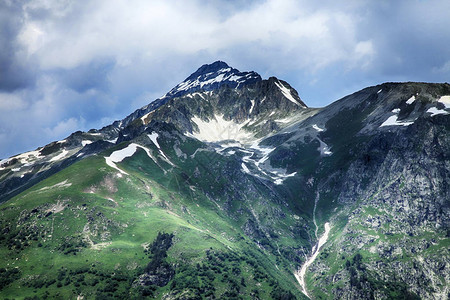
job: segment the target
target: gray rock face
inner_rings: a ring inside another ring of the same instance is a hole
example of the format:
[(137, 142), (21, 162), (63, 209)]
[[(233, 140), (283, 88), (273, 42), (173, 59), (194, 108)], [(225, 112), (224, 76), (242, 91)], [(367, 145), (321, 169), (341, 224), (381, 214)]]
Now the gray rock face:
[[(297, 136), (285, 142), (285, 146), (300, 141), (319, 139), (328, 144), (333, 155), (317, 159), (314, 172), (307, 174), (314, 179), (316, 193), (320, 195), (318, 203), (318, 218), (336, 223), (336, 236), (324, 250), (327, 255), (334, 252), (335, 261), (324, 255), (310, 269), (316, 285), (312, 290), (325, 292), (334, 299), (386, 299), (399, 297), (402, 293), (410, 298), (419, 297), (425, 299), (445, 299), (448, 292), (446, 283), (449, 279), (449, 259), (445, 244), (448, 237), (450, 214), (449, 190), (450, 174), (449, 156), (450, 152), (450, 119), (444, 109), (440, 115), (433, 115), (429, 112), (431, 107), (438, 107), (441, 96), (449, 94), (449, 85), (438, 85), (409, 83), (405, 84), (389, 84), (367, 89), (347, 97), (329, 106), (308, 120), (299, 128)], [(403, 121), (381, 126), (389, 117), (404, 116)], [(314, 134), (303, 127), (318, 124), (325, 130)], [(362, 257), (358, 265), (344, 266), (347, 260), (351, 262), (357, 253)], [(287, 164), (296, 163), (288, 158)], [(412, 123), (408, 125), (400, 124), (408, 121)], [(408, 108), (409, 113), (401, 113)], [(411, 101), (413, 94), (416, 100)]]

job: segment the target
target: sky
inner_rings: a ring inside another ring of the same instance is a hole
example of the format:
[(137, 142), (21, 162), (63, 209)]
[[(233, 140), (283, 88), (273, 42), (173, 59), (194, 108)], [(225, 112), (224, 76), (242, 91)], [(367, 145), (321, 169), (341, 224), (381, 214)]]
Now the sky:
[(122, 118), (163, 95), (202, 65), (220, 60), (241, 71), (256, 71), (264, 78), (275, 76), (290, 83), (309, 107), (321, 107), (365, 87), (393, 81), (450, 82), (450, 0), (321, 0), (262, 0), (89, 0), (0, 0), (0, 159), (12, 156), (64, 138), (76, 131), (102, 127)]

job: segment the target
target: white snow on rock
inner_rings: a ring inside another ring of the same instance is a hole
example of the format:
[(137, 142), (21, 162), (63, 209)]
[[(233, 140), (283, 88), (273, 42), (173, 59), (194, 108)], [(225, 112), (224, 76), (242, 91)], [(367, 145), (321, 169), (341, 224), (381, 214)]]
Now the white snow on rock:
[(143, 125), (144, 124), (145, 126), (145, 119), (147, 119), (149, 115), (153, 114), (155, 112), (153, 111), (150, 112), (146, 114), (140, 118)]
[(450, 113), (445, 110), (450, 109), (450, 96), (446, 96), (448, 95), (444, 96), (441, 96), (438, 100), (438, 102), (443, 104), (445, 106), (444, 109), (439, 109), (436, 107), (432, 107), (427, 110), (427, 113), (431, 113), (431, 117), (442, 114), (442, 115), (446, 115)]
[(255, 100), (250, 100), (251, 102), (251, 107), (249, 113), (250, 114), (251, 114), (254, 108), (255, 104)]
[(158, 136), (159, 137), (158, 133), (154, 132), (152, 132), (152, 133), (147, 136), (150, 138), (150, 139), (155, 145), (159, 150), (160, 148), (160, 146), (157, 140)]
[(247, 131), (242, 128), (248, 123), (246, 122), (240, 124), (236, 123), (232, 120), (228, 121), (224, 119), (222, 115), (215, 115), (211, 120), (205, 121), (195, 115), (191, 120), (193, 122), (197, 125), (199, 131), (194, 131), (192, 134), (188, 133), (187, 135), (198, 139), (199, 140), (209, 142), (218, 142), (228, 140), (234, 140), (239, 142), (244, 143), (251, 141), (253, 137), (253, 133)]
[(250, 170), (248, 168), (245, 164), (246, 163), (241, 163), (241, 166), (244, 172), (248, 174), (250, 174)]
[(11, 169), (11, 171), (15, 172), (19, 172), (21, 168), (15, 168)]
[(382, 91), (382, 90), (381, 88), (378, 92), (377, 90), (377, 94), (381, 93)]
[(158, 136), (159, 137), (158, 133), (154, 132), (153, 132), (147, 136), (150, 138), (150, 139), (158, 149), (161, 155), (166, 162), (173, 166), (175, 166), (176, 165), (172, 163), (162, 150), (157, 140)]
[(60, 160), (66, 156), (66, 155), (70, 152), (65, 149), (63, 149), (63, 151), (59, 154), (51, 159), (50, 158), (50, 162), (52, 162)]
[(398, 113), (400, 113), (400, 108), (396, 108), (391, 111), (396, 115), (391, 116), (380, 125), (379, 127), (390, 126), (408, 126), (414, 123), (414, 121), (410, 122), (404, 122), (398, 121)]
[(128, 173), (124, 171), (117, 167), (116, 163), (120, 162), (125, 158), (133, 156), (135, 152), (136, 152), (138, 147), (144, 150), (151, 159), (156, 162), (155, 160), (148, 149), (144, 147), (134, 143), (132, 143), (125, 148), (120, 150), (114, 151), (109, 157), (105, 157), (106, 163), (111, 167), (117, 170), (121, 173), (126, 175), (130, 175)]
[[(185, 91), (195, 87), (199, 87), (202, 88), (206, 85), (212, 84), (218, 82), (227, 81), (235, 81), (237, 82), (244, 78), (243, 76), (238, 76), (234, 74), (230, 74), (226, 75), (225, 73), (231, 71), (231, 68), (225, 68), (220, 70), (219, 69), (217, 76), (214, 77), (207, 80), (200, 80), (200, 77), (194, 80), (188, 80), (181, 83), (176, 86), (172, 91)], [(206, 76), (210, 74), (211, 73), (207, 74), (206, 75)]]
[(449, 96), (445, 96), (439, 97), (441, 98), (437, 101), (444, 104), (445, 108), (446, 109), (450, 109), (450, 94)]
[(282, 174), (277, 174), (278, 176), (279, 177), (275, 179), (274, 182), (276, 185), (280, 185), (284, 183), (283, 182), (286, 178), (295, 176), (298, 173), (296, 172), (293, 173), (284, 175)]
[(414, 123), (415, 122), (401, 122), (397, 120), (398, 118), (398, 116), (396, 115), (392, 116), (391, 116), (385, 121), (380, 125), (380, 127), (389, 126), (408, 126)]
[(42, 158), (40, 151), (34, 150), (36, 151), (31, 151), (23, 153), (19, 155), (17, 155), (6, 160), (5, 162), (9, 162), (11, 159), (15, 158), (20, 161), (20, 163), (24, 164), (31, 161), (41, 158)]
[(116, 139), (108, 140), (106, 141), (113, 144), (115, 144), (117, 142), (118, 138), (114, 138)]
[(314, 124), (312, 125), (313, 129), (314, 129), (319, 132), (323, 132), (325, 130), (323, 129), (318, 127), (317, 124)]
[(259, 160), (255, 161), (255, 165), (260, 169), (259, 165), (263, 163), (269, 158), (269, 154), (275, 150), (276, 148), (263, 147), (258, 145), (259, 144), (255, 143), (250, 146), (251, 149), (255, 149), (260, 151), (263, 155)]
[(282, 83), (278, 81), (279, 82), (274, 82), (281, 91), (284, 96), (290, 101), (298, 105), (298, 106), (302, 106), (292, 95), (289, 89), (285, 87)]
[(311, 257), (307, 259), (308, 260), (304, 263), (299, 271), (294, 273), (295, 276), (297, 280), (302, 288), (302, 293), (306, 295), (309, 299), (310, 297), (307, 292), (305, 278), (306, 272), (308, 268), (314, 261), (317, 257), (320, 252), (320, 250), (324, 244), (325, 244), (328, 239), (329, 234), (331, 227), (329, 223), (328, 222), (324, 224), (325, 230), (325, 231), (318, 241), (318, 242), (313, 248)]
[(321, 156), (329, 156), (333, 154), (330, 150), (329, 146), (321, 140), (322, 139), (317, 138), (320, 144), (318, 151), (319, 151)]
[(83, 140), (81, 143), (83, 147), (87, 145), (92, 143), (92, 141), (88, 140)]
[(406, 101), (406, 104), (410, 105), (411, 104), (416, 100), (414, 95)]
[(442, 109), (439, 109), (435, 107), (434, 107), (427, 109), (427, 113), (431, 113), (431, 117), (442, 114), (445, 115), (449, 114), (448, 112)]

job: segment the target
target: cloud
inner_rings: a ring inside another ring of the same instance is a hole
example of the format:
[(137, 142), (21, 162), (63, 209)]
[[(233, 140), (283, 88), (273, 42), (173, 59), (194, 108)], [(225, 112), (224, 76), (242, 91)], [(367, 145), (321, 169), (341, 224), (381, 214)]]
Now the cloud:
[(350, 0), (346, 1), (268, 0), (263, 1), (241, 0), (230, 1), (220, 0), (207, 1), (193, 0), (95, 0), (91, 1), (59, 0), (5, 0), (0, 3), (0, 141), (0, 157), (11, 155), (49, 142), (53, 139), (62, 139), (78, 126), (80, 130), (104, 126), (111, 120), (122, 118), (135, 109), (162, 95), (203, 64), (220, 59), (241, 70), (255, 70), (264, 77), (277, 76), (285, 79), (298, 89), (303, 99), (310, 105), (321, 106), (367, 85), (398, 80), (443, 81), (450, 76), (448, 61), (450, 54), (449, 18), (450, 2), (445, 0), (413, 1), (384, 1)]
[(74, 132), (78, 130), (79, 128), (83, 128), (84, 126), (85, 121), (81, 116), (79, 119), (73, 118), (69, 118), (69, 119), (58, 122), (55, 127), (49, 128), (45, 128), (45, 133), (49, 136), (55, 138), (53, 137), (57, 137), (68, 134), (66, 133), (68, 132)]
[(21, 53), (21, 47), (16, 39), (21, 29), (23, 24), (21, 16), (22, 12), (20, 5), (15, 2), (2, 1), (0, 4), (0, 43), (1, 47), (0, 54), (0, 90), (11, 92), (15, 90), (31, 84), (33, 80), (31, 72), (22, 58)]

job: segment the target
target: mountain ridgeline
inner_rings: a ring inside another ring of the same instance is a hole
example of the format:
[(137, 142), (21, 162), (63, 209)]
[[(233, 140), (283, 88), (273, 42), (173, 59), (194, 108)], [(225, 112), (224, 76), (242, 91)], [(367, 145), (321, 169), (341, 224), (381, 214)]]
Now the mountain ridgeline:
[(359, 91), (322, 108), (309, 108), (287, 82), (273, 77), (262, 79), (256, 72), (241, 72), (219, 61), (201, 67), (162, 97), (137, 110), (125, 118), (101, 129), (74, 133), (65, 139), (0, 161), (0, 251), (4, 257), (0, 264), (0, 298), (39, 299), (312, 299), (448, 299), (450, 276), (450, 200), (450, 85), (429, 83), (386, 83)]

